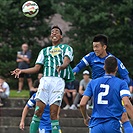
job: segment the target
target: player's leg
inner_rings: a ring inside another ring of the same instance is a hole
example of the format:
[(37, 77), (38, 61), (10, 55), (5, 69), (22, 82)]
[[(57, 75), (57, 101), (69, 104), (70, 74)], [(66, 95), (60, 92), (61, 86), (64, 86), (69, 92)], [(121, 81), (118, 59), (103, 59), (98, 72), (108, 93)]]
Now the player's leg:
[(43, 112), (46, 105), (41, 101), (36, 101), (36, 105), (34, 115), (32, 119), (32, 121), (30, 125), (30, 133), (37, 133), (39, 126), (40, 122), (40, 118), (41, 118)]
[(63, 96), (65, 84), (63, 79), (55, 77), (54, 76), (51, 80), (50, 87), (50, 94), (49, 99), (50, 111), (51, 121), (52, 129), (52, 133), (59, 133), (59, 116), (58, 118), (59, 114), (59, 108), (60, 108)]
[(104, 132), (107, 133), (121, 133), (120, 126), (120, 122), (117, 120), (115, 119), (111, 119), (113, 120), (110, 120), (106, 122), (105, 122), (102, 124), (104, 129)]
[(44, 109), (48, 102), (48, 89), (47, 85), (48, 87), (47, 83), (48, 84), (46, 80), (45, 81), (45, 77), (43, 77), (40, 81), (40, 82), (37, 93), (36, 94), (36, 98), (35, 96), (36, 101), (36, 105), (34, 115), (32, 119), (32, 121), (30, 125), (30, 133), (36, 133), (39, 127), (40, 119), (42, 115), (42, 114), (44, 111)]
[(103, 124), (99, 124), (95, 126), (90, 128), (89, 132), (92, 133), (104, 133), (104, 131)]
[(124, 112), (122, 115), (121, 119), (122, 125), (124, 129), (124, 133), (132, 133), (133, 132), (133, 128), (130, 122), (128, 117), (127, 112)]
[(59, 133), (59, 126), (58, 113), (59, 106), (55, 104), (52, 104), (50, 107), (51, 123), (52, 127), (52, 133)]

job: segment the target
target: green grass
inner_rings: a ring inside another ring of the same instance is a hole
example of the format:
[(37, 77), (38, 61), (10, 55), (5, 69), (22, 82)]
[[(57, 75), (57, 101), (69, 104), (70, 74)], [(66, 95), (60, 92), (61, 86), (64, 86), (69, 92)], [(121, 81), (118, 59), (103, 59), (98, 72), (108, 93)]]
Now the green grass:
[(19, 93), (17, 93), (17, 90), (10, 90), (10, 96), (8, 97), (13, 98), (29, 98), (29, 90), (23, 90)]

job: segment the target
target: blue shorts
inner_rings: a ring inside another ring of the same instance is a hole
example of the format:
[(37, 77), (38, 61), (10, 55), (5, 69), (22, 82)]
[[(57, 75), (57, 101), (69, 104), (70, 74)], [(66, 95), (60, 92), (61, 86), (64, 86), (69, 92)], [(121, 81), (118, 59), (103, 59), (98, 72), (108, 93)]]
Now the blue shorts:
[(120, 128), (120, 122), (117, 120), (113, 120), (115, 119), (105, 122), (99, 124), (95, 126), (90, 128), (90, 133), (121, 133)]

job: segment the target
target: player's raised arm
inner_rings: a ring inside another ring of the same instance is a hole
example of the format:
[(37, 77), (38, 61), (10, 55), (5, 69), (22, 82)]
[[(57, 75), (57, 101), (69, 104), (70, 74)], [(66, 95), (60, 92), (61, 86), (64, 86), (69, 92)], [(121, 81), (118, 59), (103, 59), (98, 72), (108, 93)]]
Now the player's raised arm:
[(73, 69), (73, 73), (77, 74), (75, 73), (77, 73), (87, 65), (81, 60), (81, 62), (76, 65)]

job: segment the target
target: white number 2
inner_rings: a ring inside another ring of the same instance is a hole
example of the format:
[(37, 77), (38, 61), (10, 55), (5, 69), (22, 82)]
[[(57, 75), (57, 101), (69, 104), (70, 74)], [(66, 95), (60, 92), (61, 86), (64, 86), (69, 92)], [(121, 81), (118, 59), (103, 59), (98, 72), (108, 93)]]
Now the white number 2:
[(98, 95), (98, 98), (97, 103), (100, 104), (108, 104), (108, 100), (102, 100), (102, 97), (108, 95), (109, 91), (109, 85), (105, 84), (101, 84), (100, 86), (101, 88), (105, 88), (105, 91), (104, 92), (100, 92)]

